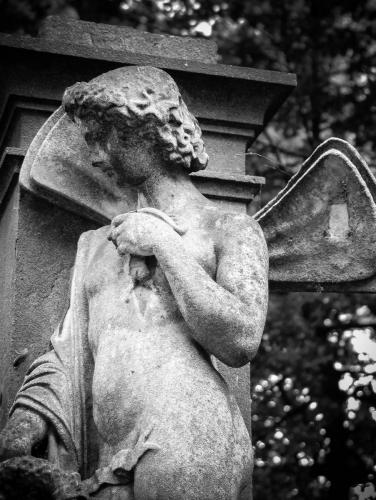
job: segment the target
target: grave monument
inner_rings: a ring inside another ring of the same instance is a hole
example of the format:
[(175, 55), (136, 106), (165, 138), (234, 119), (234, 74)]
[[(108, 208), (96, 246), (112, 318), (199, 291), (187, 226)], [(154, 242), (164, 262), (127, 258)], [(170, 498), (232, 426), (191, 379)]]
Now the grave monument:
[[(216, 65), (214, 46), (197, 43), (195, 50), (180, 39), (134, 34), (114, 28), (50, 19), (39, 38), (1, 36), (3, 133), (1, 243), (4, 257), (2, 267), (3, 356), (1, 360), (3, 423), (11, 416), (0, 435), (2, 494), (10, 497), (26, 490), (37, 498), (101, 498), (250, 499), (253, 458), (250, 437), (249, 371), (245, 371), (260, 342), (266, 311), (269, 278), (273, 289), (348, 289), (374, 291), (375, 249), (371, 228), (375, 222), (375, 181), (365, 162), (347, 142), (332, 138), (319, 147), (277, 197), (252, 217), (248, 205), (264, 180), (247, 175), (242, 155), (295, 84), (292, 75)], [(35, 133), (57, 102), (64, 90), (63, 103)], [(64, 318), (56, 327), (49, 350), (47, 344), (59, 316)], [(17, 170), (30, 143), (21, 171), (19, 188)], [(200, 174), (210, 155), (208, 174)], [(65, 33), (64, 43), (57, 43), (58, 34)]]

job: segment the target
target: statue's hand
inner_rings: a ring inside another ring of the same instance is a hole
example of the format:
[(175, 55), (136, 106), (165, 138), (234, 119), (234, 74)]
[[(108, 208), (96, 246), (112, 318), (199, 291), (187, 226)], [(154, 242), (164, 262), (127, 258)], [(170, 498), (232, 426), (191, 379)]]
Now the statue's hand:
[(26, 455), (30, 455), (31, 453), (32, 444), (27, 436), (19, 436), (15, 437), (12, 432), (8, 432), (5, 428), (0, 434), (0, 462), (11, 458)]
[(108, 239), (114, 243), (120, 255), (127, 253), (134, 255), (143, 256), (153, 255), (155, 246), (163, 241), (167, 241), (171, 238), (176, 237), (176, 233), (170, 224), (150, 213), (139, 211), (141, 212), (130, 212), (115, 217), (112, 222)]
[(0, 433), (0, 461), (15, 457), (26, 455), (30, 455), (33, 446), (43, 439), (47, 431), (47, 425), (43, 419), (37, 414), (25, 409), (18, 408), (11, 417), (4, 429)]

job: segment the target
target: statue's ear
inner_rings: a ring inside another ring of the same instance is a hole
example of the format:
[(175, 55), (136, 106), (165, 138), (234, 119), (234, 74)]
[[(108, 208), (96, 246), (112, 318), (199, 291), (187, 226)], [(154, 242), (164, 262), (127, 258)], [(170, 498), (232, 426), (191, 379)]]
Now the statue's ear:
[(263, 229), (268, 244), (270, 257), (270, 280), (280, 282), (295, 282), (336, 283), (361, 280), (371, 277), (376, 273), (376, 181), (365, 162), (351, 145), (339, 139), (329, 139), (316, 149), (312, 155), (279, 194), (255, 216)]
[(125, 211), (124, 207), (128, 202), (129, 210), (134, 209), (136, 202), (136, 193), (130, 189), (126, 192), (126, 200), (124, 200), (124, 189), (120, 190), (112, 179), (97, 168), (93, 167), (91, 163), (87, 146), (76, 124), (72, 122), (61, 106), (45, 123), (39, 131), (30, 146), (22, 166), (20, 176), (20, 183), (26, 189), (54, 203), (78, 214), (106, 225), (114, 216)]

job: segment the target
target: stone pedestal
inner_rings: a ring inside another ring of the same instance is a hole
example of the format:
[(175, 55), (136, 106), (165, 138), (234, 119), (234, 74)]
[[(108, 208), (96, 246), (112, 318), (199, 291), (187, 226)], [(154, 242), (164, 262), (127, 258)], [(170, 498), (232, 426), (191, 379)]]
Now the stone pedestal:
[[(48, 348), (49, 338), (65, 310), (69, 286), (70, 270), (74, 260), (78, 237), (84, 231), (97, 227), (96, 223), (71, 213), (25, 191), (18, 184), (18, 173), (28, 146), (43, 123), (60, 104), (64, 89), (77, 81), (90, 79), (99, 74), (123, 65), (152, 65), (168, 71), (178, 83), (188, 107), (199, 120), (210, 157), (208, 171), (194, 174), (195, 181), (203, 193), (231, 210), (246, 211), (264, 182), (263, 178), (246, 175), (244, 153), (295, 86), (294, 75), (216, 64), (215, 46), (211, 42), (138, 33), (121, 28), (80, 22), (67, 23), (53, 17), (47, 22), (40, 37), (0, 35), (0, 99), (1, 119), (0, 154), (0, 242), (2, 259), (0, 265), (0, 334), (1, 426), (5, 423), (8, 409), (30, 363)], [(250, 426), (250, 387), (249, 368), (230, 369), (218, 363), (219, 368), (235, 392), (246, 422)]]

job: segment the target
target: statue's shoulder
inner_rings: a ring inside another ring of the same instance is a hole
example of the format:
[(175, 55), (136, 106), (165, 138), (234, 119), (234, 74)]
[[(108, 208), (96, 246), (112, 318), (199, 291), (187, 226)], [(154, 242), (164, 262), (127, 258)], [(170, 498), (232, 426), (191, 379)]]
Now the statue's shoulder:
[(104, 244), (103, 243), (108, 243), (107, 238), (110, 229), (109, 225), (93, 230), (86, 231), (80, 235), (77, 246), (76, 262), (80, 259), (84, 259), (87, 263), (90, 259), (91, 255), (93, 255), (99, 246)]
[(235, 237), (238, 235), (240, 238), (246, 234), (253, 234), (254, 237), (259, 239), (264, 240), (264, 235), (260, 225), (253, 217), (245, 213), (240, 213), (218, 210), (214, 216), (214, 220), (215, 228), (220, 232), (229, 236)]
[(103, 241), (103, 239), (107, 239), (107, 236), (110, 230), (110, 225), (106, 225), (94, 230), (89, 230), (82, 233), (79, 238), (78, 244), (82, 246), (83, 245), (88, 245)]

